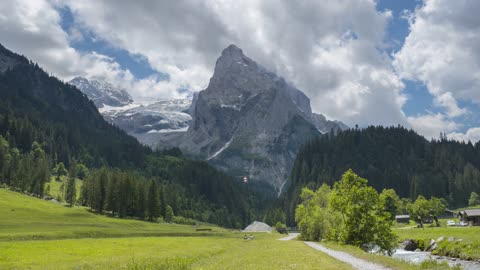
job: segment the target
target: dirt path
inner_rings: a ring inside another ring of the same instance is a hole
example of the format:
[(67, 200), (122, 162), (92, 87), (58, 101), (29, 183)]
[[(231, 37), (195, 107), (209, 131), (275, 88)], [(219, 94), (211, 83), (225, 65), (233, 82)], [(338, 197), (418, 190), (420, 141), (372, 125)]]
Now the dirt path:
[(313, 248), (320, 251), (325, 253), (330, 256), (336, 259), (351, 265), (356, 269), (361, 270), (390, 270), (390, 268), (380, 265), (369, 262), (362, 259), (357, 258), (347, 253), (339, 251), (332, 250), (325, 247), (318, 243), (305, 241), (304, 243)]
[(297, 233), (291, 233), (293, 234), (288, 234), (288, 236), (283, 238), (277, 239), (278, 240), (283, 241), (287, 241), (295, 239), (299, 234)]

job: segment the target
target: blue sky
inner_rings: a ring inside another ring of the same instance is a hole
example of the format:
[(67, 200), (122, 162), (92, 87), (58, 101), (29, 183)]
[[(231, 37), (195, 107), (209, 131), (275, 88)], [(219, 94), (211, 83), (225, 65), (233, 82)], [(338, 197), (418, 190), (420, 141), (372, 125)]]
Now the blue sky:
[(214, 70), (215, 62), (223, 49), (232, 43), (242, 48), (246, 55), (271, 70), (284, 77), (310, 97), (313, 110), (351, 125), (402, 125), (412, 128), (428, 138), (437, 137), (441, 131), (458, 140), (480, 140), (480, 77), (480, 51), (476, 44), (480, 44), (480, 0), (365, 0), (325, 1), (307, 0), (300, 3), (286, 0), (204, 1), (187, 0), (171, 2), (163, 1), (116, 1), (26, 0), (22, 1), (6, 0), (0, 3), (0, 42), (8, 48), (27, 56), (61, 79), (68, 80), (75, 76), (100, 77), (128, 90), (134, 98), (180, 98), (205, 88)]
[[(70, 43), (71, 46), (80, 52), (86, 53), (94, 51), (112, 58), (116, 62), (124, 69), (128, 69), (137, 79), (142, 79), (155, 74), (160, 75), (165, 78), (168, 78), (168, 74), (160, 73), (154, 70), (143, 55), (138, 55), (132, 54), (125, 50), (114, 46), (112, 44), (91, 32), (83, 28), (76, 28), (81, 31), (82, 38), (78, 40), (73, 39)], [(74, 17), (69, 7), (65, 5), (65, 7), (58, 8), (61, 18), (60, 24), (63, 30), (68, 33), (75, 24)]]

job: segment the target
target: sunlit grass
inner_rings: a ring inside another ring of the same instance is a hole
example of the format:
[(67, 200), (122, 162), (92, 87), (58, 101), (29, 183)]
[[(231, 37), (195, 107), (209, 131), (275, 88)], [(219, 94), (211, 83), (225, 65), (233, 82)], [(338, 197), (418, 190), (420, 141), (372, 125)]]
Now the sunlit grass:
[(78, 207), (69, 207), (0, 188), (0, 269), (173, 269), (319, 269), (353, 269), (350, 265), (343, 263), (309, 247), (299, 241), (277, 241), (282, 235), (275, 233), (270, 234), (262, 233), (254, 234), (254, 240), (243, 240), (243, 233), (235, 232), (212, 226), (212, 232), (198, 232), (191, 226), (118, 219), (90, 213), (87, 209)]
[[(206, 233), (196, 232), (193, 226), (162, 223), (152, 223), (143, 221), (112, 218), (96, 214), (89, 212), (87, 208), (79, 207), (68, 207), (0, 188), (0, 240), (56, 239), (71, 238), (100, 237), (137, 236), (151, 236), (174, 235), (184, 236), (195, 235), (206, 235)], [(222, 233), (226, 230), (218, 227), (210, 227), (214, 230), (208, 234)]]

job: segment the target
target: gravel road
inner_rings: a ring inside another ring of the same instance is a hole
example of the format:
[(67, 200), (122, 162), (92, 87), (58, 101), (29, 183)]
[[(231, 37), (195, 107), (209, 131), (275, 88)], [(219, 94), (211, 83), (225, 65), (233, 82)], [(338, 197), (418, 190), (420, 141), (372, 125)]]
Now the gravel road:
[(352, 265), (355, 269), (362, 270), (390, 270), (390, 268), (385, 267), (381, 265), (376, 264), (357, 258), (347, 253), (339, 251), (332, 250), (325, 247), (318, 243), (305, 241), (304, 243), (313, 248), (320, 251), (325, 253), (330, 256), (336, 259)]
[(283, 238), (277, 239), (278, 240), (283, 241), (287, 241), (295, 239), (299, 234), (300, 233), (291, 233), (293, 234), (288, 234), (288, 236)]

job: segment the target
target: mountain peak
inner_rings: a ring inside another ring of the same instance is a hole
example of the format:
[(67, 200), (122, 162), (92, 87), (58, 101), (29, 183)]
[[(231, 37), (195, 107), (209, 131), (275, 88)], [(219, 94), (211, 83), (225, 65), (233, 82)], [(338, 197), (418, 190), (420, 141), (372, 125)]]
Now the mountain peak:
[(119, 107), (127, 105), (133, 102), (133, 100), (126, 90), (116, 88), (110, 83), (102, 79), (96, 78), (90, 78), (90, 80), (84, 77), (78, 76), (68, 82), (75, 86), (90, 98), (95, 104), (98, 108), (102, 108), (105, 105), (116, 107)]
[(238, 54), (243, 55), (243, 53), (242, 49), (238, 47), (234, 44), (230, 44), (229, 46), (225, 48), (222, 52), (222, 55), (234, 54)]
[(240, 48), (233, 44), (231, 44), (223, 50), (221, 55), (218, 59), (217, 62), (217, 66), (219, 65), (223, 67), (228, 67), (235, 63), (238, 64), (245, 64), (253, 62), (253, 61), (246, 56)]

